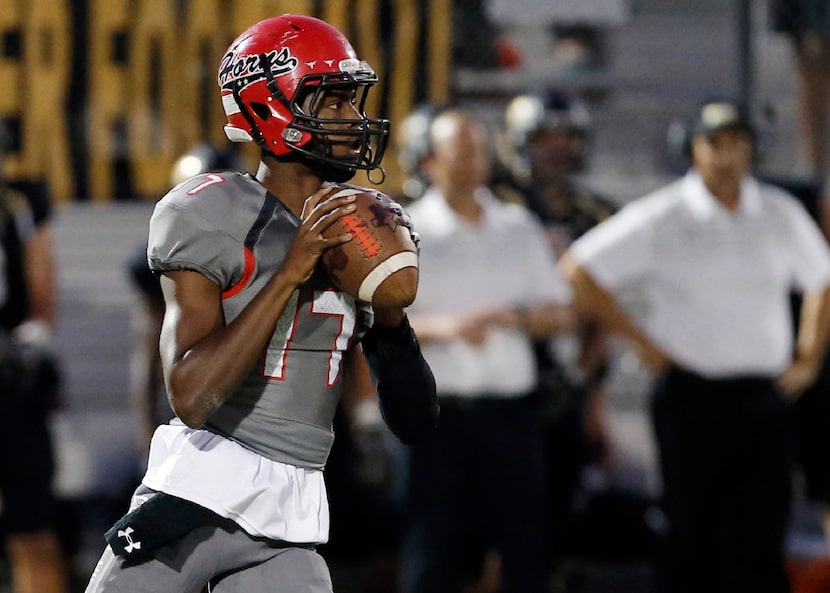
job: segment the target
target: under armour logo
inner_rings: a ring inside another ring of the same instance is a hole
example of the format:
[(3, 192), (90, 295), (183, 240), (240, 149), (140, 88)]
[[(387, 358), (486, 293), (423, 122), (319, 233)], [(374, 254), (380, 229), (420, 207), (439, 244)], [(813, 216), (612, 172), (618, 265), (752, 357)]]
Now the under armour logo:
[(130, 553), (134, 550), (141, 550), (141, 542), (139, 541), (134, 542), (131, 535), (134, 531), (131, 527), (128, 527), (124, 530), (118, 530), (117, 535), (119, 538), (122, 537), (126, 538), (127, 544), (125, 547), (125, 552)]

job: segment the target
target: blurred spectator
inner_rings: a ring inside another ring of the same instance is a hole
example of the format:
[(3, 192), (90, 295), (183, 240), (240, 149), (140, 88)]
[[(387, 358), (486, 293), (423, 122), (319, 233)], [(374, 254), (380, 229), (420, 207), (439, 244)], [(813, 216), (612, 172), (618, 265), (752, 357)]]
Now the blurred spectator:
[(492, 142), (485, 127), (468, 113), (452, 108), (437, 115), (430, 125), (430, 151), (422, 163), (432, 187), (409, 208), (415, 226), (423, 237), (418, 298), (408, 311), (435, 376), (442, 410), (437, 435), (411, 450), (406, 512), (407, 526), (402, 555), (402, 590), (408, 593), (456, 593), (481, 573), (483, 553), (495, 549), (501, 558), (501, 590), (507, 593), (532, 593), (548, 591), (548, 534), (546, 529), (547, 491), (542, 425), (533, 393), (538, 382), (531, 341), (572, 327), (568, 287), (559, 275), (537, 219), (522, 206), (500, 202), (488, 188)]
[(423, 169), (424, 162), (430, 151), (429, 128), (434, 118), (440, 109), (430, 103), (424, 103), (415, 107), (399, 124), (395, 133), (397, 161), (405, 176), (402, 187), (401, 203), (406, 205), (419, 198), (424, 194), (429, 184), (429, 180)]
[(795, 53), (798, 77), (798, 104), (801, 136), (809, 167), (808, 175), (823, 183), (830, 172), (828, 157), (828, 135), (830, 131), (827, 120), (830, 113), (830, 0), (771, 0), (771, 14), (772, 28), (789, 36)]
[(520, 95), (511, 100), (505, 111), (505, 137), (501, 147), (501, 158), (506, 163), (514, 183), (528, 205), (543, 221), (553, 251), (558, 258), (573, 240), (615, 212), (616, 208), (611, 201), (590, 188), (581, 176), (588, 169), (592, 128), (591, 116), (585, 104), (565, 91), (549, 88), (537, 93)]
[[(826, 347), (830, 306), (830, 252), (818, 228), (794, 197), (751, 176), (754, 131), (744, 110), (732, 101), (703, 103), (690, 126), (688, 147), (693, 167), (684, 178), (633, 202), (575, 242), (560, 263), (572, 284), (578, 306), (598, 316), (611, 329), (630, 339), (642, 358), (659, 375), (651, 405), (663, 480), (663, 506), (668, 522), (665, 543), (660, 549), (659, 582), (663, 593), (744, 591), (782, 593), (790, 590), (784, 566), (785, 536), (789, 522), (794, 445), (792, 402), (815, 380)], [(643, 288), (650, 308), (644, 321), (635, 319), (616, 299), (620, 290), (635, 283)], [(794, 350), (789, 295), (793, 285), (805, 294)]]
[[(612, 463), (605, 408), (605, 381), (610, 363), (608, 332), (593, 318), (584, 314), (579, 317), (575, 332), (536, 342), (535, 348), (540, 369), (539, 395), (546, 407), (547, 437), (554, 566), (558, 565), (565, 555), (591, 555), (593, 559), (609, 556), (632, 558), (650, 553), (654, 535), (646, 526), (644, 516), (651, 503), (639, 493), (620, 491), (612, 485)], [(541, 91), (515, 96), (506, 107), (504, 138), (500, 153), (511, 175), (510, 182), (543, 223), (552, 251), (557, 258), (580, 236), (615, 213), (616, 205), (587, 186), (582, 174), (588, 169), (592, 131), (591, 117), (585, 103), (560, 89), (548, 88)], [(600, 507), (607, 518), (616, 513), (613, 521), (594, 521), (593, 515)], [(605, 531), (587, 533), (587, 525), (605, 525)], [(592, 550), (580, 549), (577, 542), (593, 540)], [(613, 525), (627, 537), (608, 537)], [(508, 192), (501, 185), (496, 191), (501, 197)], [(585, 479), (590, 472), (592, 478), (590, 488)], [(578, 516), (574, 506), (578, 498), (580, 503)]]
[(57, 361), (50, 348), (51, 332), (57, 319), (56, 278), (50, 229), (51, 208), (45, 186), (39, 182), (11, 183), (0, 180), (0, 393), (3, 397), (7, 421), (0, 435), (0, 490), (3, 500), (2, 531), (11, 571), (13, 593), (65, 593), (69, 587), (67, 566), (57, 535), (57, 511), (52, 482), (55, 474), (55, 461), (48, 417), (58, 404), (60, 377)]

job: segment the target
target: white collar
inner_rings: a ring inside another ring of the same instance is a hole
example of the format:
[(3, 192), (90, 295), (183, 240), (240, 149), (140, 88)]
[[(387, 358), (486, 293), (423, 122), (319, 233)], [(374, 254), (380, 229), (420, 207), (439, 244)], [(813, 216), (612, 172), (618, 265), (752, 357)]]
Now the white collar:
[(752, 218), (761, 214), (761, 206), (760, 191), (758, 183), (753, 177), (749, 176), (744, 177), (741, 182), (738, 208), (734, 213), (730, 213), (711, 192), (707, 189), (700, 176), (696, 171), (690, 170), (683, 180), (683, 196), (694, 215), (703, 220), (710, 220), (719, 215), (730, 214)]
[[(455, 228), (459, 226), (473, 226), (469, 222), (462, 218), (454, 211), (446, 200), (442, 192), (433, 186), (429, 188), (419, 200), (428, 205), (431, 216), (440, 218), (444, 226)], [(482, 209), (482, 218), (480, 224), (485, 224), (490, 217), (492, 212), (500, 203), (498, 199), (489, 188), (482, 186), (475, 190), (474, 198)]]

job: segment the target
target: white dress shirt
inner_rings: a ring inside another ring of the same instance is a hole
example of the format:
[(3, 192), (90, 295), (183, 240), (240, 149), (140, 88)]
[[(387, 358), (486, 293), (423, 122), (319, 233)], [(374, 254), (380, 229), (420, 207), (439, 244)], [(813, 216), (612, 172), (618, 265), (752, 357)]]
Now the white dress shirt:
[(625, 206), (618, 214), (588, 232), (572, 246), (572, 253), (599, 284), (612, 292), (639, 282), (646, 292), (649, 309), (644, 327), (650, 336), (672, 359), (696, 372), (714, 378), (746, 374), (778, 375), (791, 361), (793, 336), (789, 297), (792, 288), (804, 291), (821, 290), (830, 283), (830, 252), (820, 231), (797, 200), (782, 190), (747, 177), (742, 183), (739, 205), (733, 212), (726, 209), (709, 193), (698, 174), (693, 171), (683, 178)]
[[(518, 205), (501, 202), (488, 190), (481, 188), (475, 196), (483, 210), (482, 219), (474, 225), (458, 216), (436, 190), (430, 190), (408, 209), (416, 229), (421, 235), (418, 296), (409, 310), (413, 315), (467, 315), (474, 312), (550, 303), (568, 303), (571, 297), (570, 288), (558, 272), (540, 223), (529, 211)], [(484, 395), (506, 397), (524, 395), (535, 387), (537, 378), (532, 344), (526, 333), (516, 328), (500, 328), (489, 331), (483, 345), (474, 345), (459, 338), (445, 342), (424, 344), (423, 353), (435, 376), (439, 394), (470, 396)]]

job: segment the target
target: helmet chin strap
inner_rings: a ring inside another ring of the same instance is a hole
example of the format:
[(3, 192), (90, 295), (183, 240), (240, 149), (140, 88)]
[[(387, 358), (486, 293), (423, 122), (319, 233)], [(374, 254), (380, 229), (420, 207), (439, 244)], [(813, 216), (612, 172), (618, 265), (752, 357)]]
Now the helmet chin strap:
[[(334, 162), (322, 162), (307, 156), (309, 167), (319, 176), (324, 180), (336, 183), (344, 183), (352, 179), (357, 172), (357, 168), (346, 163), (340, 164)], [(380, 185), (386, 180), (386, 172), (381, 166), (375, 169), (367, 170), (367, 180), (374, 185)], [(375, 171), (380, 171), (380, 179), (373, 179), (371, 174)]]
[(305, 157), (308, 165), (318, 176), (327, 181), (338, 183), (344, 183), (352, 179), (358, 170), (355, 167), (344, 164), (340, 165), (333, 162), (323, 162), (312, 157)]
[[(376, 169), (372, 169), (367, 171), (367, 180), (374, 185), (381, 185), (385, 181), (386, 177), (386, 170), (382, 167), (377, 167)], [(375, 170), (380, 172), (380, 179), (376, 180), (372, 179), (372, 174)]]
[(326, 135), (312, 135), (311, 143), (305, 147), (304, 157), (309, 167), (323, 179), (337, 183), (344, 183), (353, 178), (357, 171), (357, 167), (352, 162), (346, 161), (340, 161), (336, 158), (331, 156), (331, 146)]

